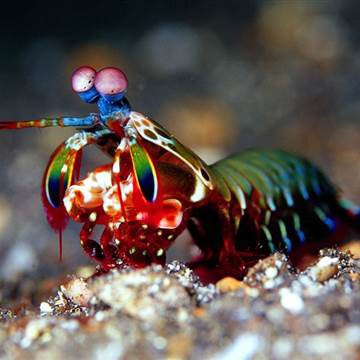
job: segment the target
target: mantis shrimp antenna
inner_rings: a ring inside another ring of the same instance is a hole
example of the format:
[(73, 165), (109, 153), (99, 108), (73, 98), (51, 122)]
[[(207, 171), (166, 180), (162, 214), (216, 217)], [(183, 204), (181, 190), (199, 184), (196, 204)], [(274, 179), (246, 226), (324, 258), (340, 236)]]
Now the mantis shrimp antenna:
[(94, 125), (98, 123), (99, 121), (97, 114), (91, 114), (85, 117), (69, 117), (47, 118), (39, 119), (35, 120), (17, 121), (10, 121), (0, 122), (0, 130), (9, 130), (31, 128), (35, 128), (58, 127), (89, 127)]

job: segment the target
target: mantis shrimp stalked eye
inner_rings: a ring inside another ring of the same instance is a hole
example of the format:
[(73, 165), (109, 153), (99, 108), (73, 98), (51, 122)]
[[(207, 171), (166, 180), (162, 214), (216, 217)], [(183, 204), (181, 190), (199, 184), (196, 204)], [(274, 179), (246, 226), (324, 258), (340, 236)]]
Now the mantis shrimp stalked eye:
[[(49, 223), (60, 235), (65, 228), (69, 217), (83, 224), (79, 239), (86, 253), (107, 269), (125, 263), (136, 267), (165, 262), (167, 250), (186, 227), (191, 234), (194, 242), (202, 252), (202, 257), (191, 264), (196, 269), (205, 268), (216, 273), (218, 277), (229, 275), (240, 277), (244, 275), (246, 268), (260, 258), (279, 250), (292, 254), (302, 252), (306, 245), (341, 234), (344, 228), (360, 230), (360, 208), (340, 198), (338, 191), (318, 168), (305, 159), (281, 150), (246, 150), (209, 166), (160, 125), (140, 113), (133, 111), (125, 96), (128, 85), (127, 77), (120, 69), (108, 67), (98, 71), (89, 66), (81, 66), (72, 75), (72, 89), (87, 103), (97, 102), (99, 112), (82, 117), (41, 118), (36, 120), (0, 122), (0, 130), (12, 129), (73, 126), (79, 131), (60, 145), (52, 155), (45, 172), (42, 187), (43, 201)], [(91, 171), (84, 179), (79, 179), (82, 151), (89, 144), (95, 145), (109, 157), (109, 163)], [(105, 227), (99, 239), (94, 239), (92, 235), (97, 224)]]
[(86, 102), (90, 103), (95, 102), (99, 95), (94, 85), (95, 82), (96, 70), (89, 66), (83, 66), (74, 71), (72, 78), (72, 89)]
[(128, 86), (128, 81), (125, 74), (120, 70), (116, 68), (112, 67), (108, 67), (101, 70), (96, 74), (95, 81), (95, 86), (100, 95), (107, 99), (111, 103), (118, 101), (123, 98)]

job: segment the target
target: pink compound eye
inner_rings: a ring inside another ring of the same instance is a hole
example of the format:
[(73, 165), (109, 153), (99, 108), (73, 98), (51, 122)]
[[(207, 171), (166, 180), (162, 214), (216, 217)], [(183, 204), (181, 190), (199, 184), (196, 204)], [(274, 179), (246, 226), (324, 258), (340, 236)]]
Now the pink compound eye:
[(79, 93), (84, 92), (89, 90), (93, 87), (95, 78), (96, 72), (92, 67), (88, 66), (82, 66), (75, 70), (72, 76), (72, 87), (74, 91)]
[(128, 85), (128, 81), (126, 75), (120, 70), (116, 68), (112, 67), (108, 67), (101, 70), (96, 74), (95, 81), (95, 86), (99, 93), (106, 95), (114, 95), (125, 92)]

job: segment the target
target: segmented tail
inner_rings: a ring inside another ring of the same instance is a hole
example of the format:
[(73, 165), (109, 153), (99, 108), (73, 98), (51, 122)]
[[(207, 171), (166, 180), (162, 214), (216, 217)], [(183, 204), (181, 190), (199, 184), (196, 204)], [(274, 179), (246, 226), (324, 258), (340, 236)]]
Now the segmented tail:
[(343, 212), (343, 217), (346, 222), (354, 229), (359, 232), (360, 232), (360, 207), (356, 205), (350, 201), (348, 200), (342, 199), (338, 202)]

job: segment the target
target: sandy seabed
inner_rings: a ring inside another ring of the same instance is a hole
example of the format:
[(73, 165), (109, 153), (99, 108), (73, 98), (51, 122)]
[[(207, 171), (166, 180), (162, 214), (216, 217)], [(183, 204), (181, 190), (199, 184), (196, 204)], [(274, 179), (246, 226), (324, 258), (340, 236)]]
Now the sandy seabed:
[[(0, 359), (7, 359), (172, 359), (340, 359), (358, 359), (360, 355), (360, 260), (349, 252), (332, 249), (322, 249), (315, 263), (300, 272), (293, 268), (284, 255), (277, 253), (257, 263), (241, 282), (232, 278), (225, 278), (214, 284), (203, 285), (192, 271), (185, 265), (177, 261), (167, 264), (165, 268), (153, 266), (140, 270), (123, 269), (112, 271), (108, 274), (86, 278), (73, 275), (67, 279), (53, 292), (57, 295), (43, 298), (39, 306), (30, 305), (30, 301), (13, 307), (0, 308)], [(9, 290), (4, 283), (0, 289), (2, 304), (8, 303), (5, 297)]]

